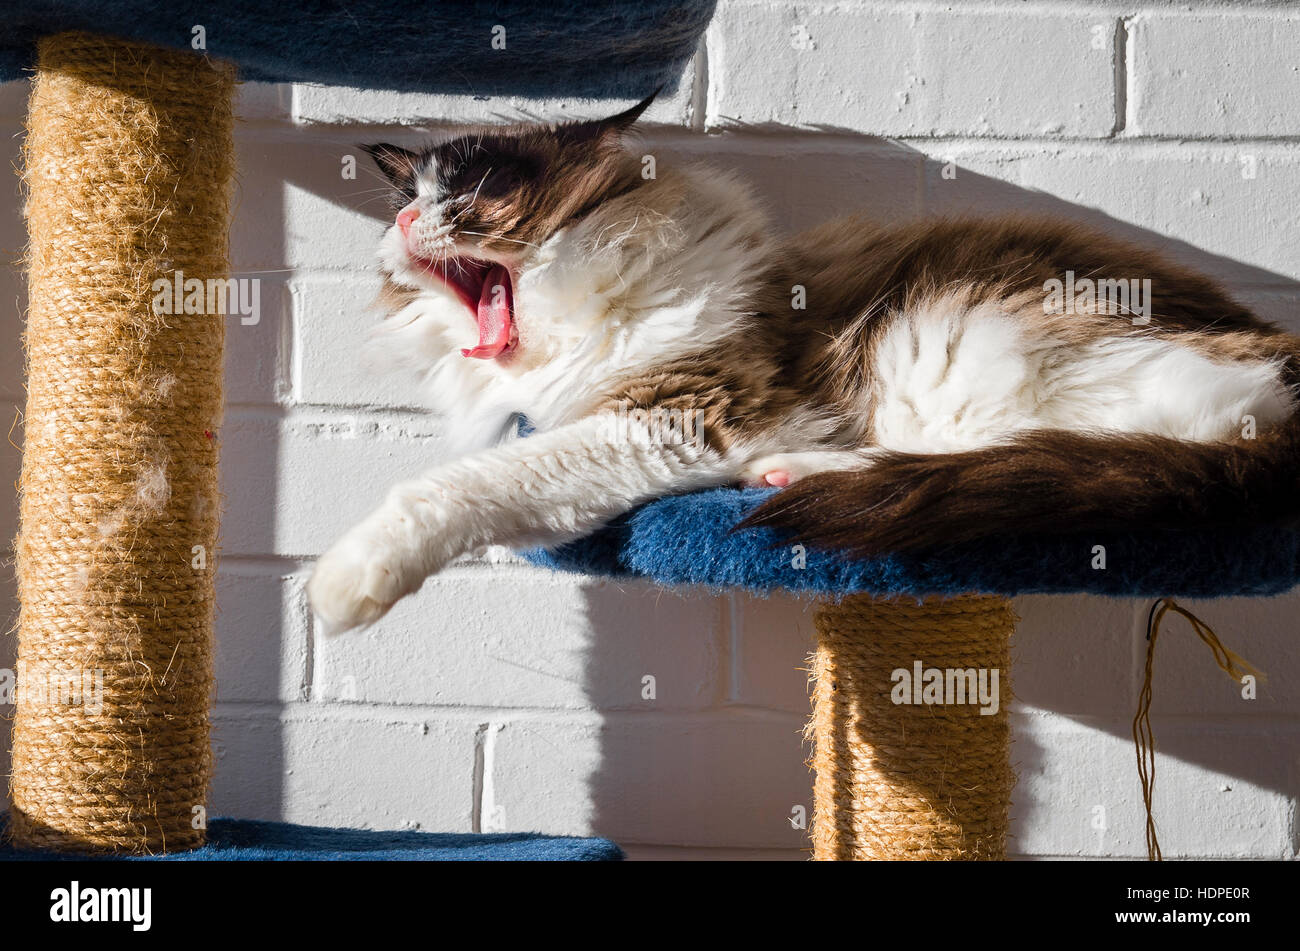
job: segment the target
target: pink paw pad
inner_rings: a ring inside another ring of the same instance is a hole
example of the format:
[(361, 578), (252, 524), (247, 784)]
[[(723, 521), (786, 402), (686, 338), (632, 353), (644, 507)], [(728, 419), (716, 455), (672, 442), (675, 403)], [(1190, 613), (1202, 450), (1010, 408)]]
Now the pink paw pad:
[(790, 481), (790, 472), (783, 470), (775, 470), (764, 474), (763, 478), (766, 484), (774, 487), (783, 488), (789, 485)]

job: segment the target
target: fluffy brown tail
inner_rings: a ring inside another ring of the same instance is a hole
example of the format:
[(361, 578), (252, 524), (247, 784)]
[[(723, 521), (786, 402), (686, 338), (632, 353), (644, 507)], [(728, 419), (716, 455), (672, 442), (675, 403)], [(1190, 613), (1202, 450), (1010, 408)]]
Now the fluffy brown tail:
[(948, 454), (891, 454), (866, 469), (823, 473), (800, 480), (755, 509), (738, 527), (767, 526), (799, 544), (840, 550), (859, 557), (918, 550), (995, 535), (1068, 533), (1290, 523), (1300, 518), (1300, 417), (1292, 417), (1279, 427), (1233, 443), (1196, 443), (1152, 436), (1094, 436), (1055, 431), (1034, 431), (998, 447)]

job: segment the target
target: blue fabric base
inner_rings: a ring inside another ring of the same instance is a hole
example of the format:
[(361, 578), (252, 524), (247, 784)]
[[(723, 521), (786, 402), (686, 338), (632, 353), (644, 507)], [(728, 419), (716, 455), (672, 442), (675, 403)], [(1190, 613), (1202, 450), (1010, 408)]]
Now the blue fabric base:
[[(455, 834), (402, 831), (374, 831), (326, 828), (256, 820), (214, 819), (209, 824), (209, 842), (200, 849), (157, 856), (91, 857), (41, 851), (24, 851), (0, 844), (0, 862), (81, 860), (124, 861), (618, 861), (624, 856), (611, 841), (599, 838), (553, 837), (529, 833)], [(5, 817), (0, 814), (0, 839), (4, 834)]]
[[(728, 533), (743, 515), (776, 490), (724, 488), (655, 500), (589, 537), (551, 551), (533, 550), (524, 554), (537, 565), (616, 577), (644, 577), (666, 585), (693, 584), (767, 592), (780, 589), (821, 595), (851, 593), (924, 595), (975, 592), (1002, 594), (1085, 592), (1116, 596), (1195, 597), (1280, 594), (1292, 588), (1300, 576), (1300, 534), (1295, 528), (1035, 537), (997, 537), (918, 556), (895, 556), (849, 562), (834, 554), (808, 550), (804, 569), (794, 567), (791, 546), (769, 547), (777, 537), (765, 529)], [(1093, 569), (1093, 547), (1106, 546), (1106, 569)]]
[[(6, 9), (0, 40), (0, 80), (19, 79), (35, 62), (35, 45), (39, 38), (68, 29), (189, 50), (193, 25), (205, 26), (207, 53), (237, 63), (243, 79), (280, 82), (303, 81), (362, 87), (489, 96), (503, 94), (643, 97), (662, 83), (673, 86), (712, 13), (715, 0), (482, 0), (394, 0), (371, 4), (320, 0), (280, 3), (252, 0), (160, 3), (155, 0), (24, 0)], [(505, 49), (492, 49), (493, 28), (505, 27)]]

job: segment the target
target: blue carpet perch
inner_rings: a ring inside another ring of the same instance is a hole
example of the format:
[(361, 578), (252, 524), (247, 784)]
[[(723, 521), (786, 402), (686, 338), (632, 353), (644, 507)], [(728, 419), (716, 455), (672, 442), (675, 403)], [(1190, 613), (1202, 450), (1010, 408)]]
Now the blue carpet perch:
[(310, 82), (367, 88), (477, 95), (620, 97), (640, 98), (661, 84), (674, 85), (712, 14), (715, 0), (558, 0), (541, 4), (530, 0), (443, 0), (439, 2), (400, 0), (378, 4), (330, 2), (270, 3), (259, 0), (160, 4), (153, 0), (30, 0), (5, 11), (5, 30), (0, 39), (0, 81), (23, 78), (35, 64), (38, 39), (64, 31), (82, 31), (174, 49), (192, 50), (196, 27), (202, 27), (205, 52), (238, 65), (245, 81)]
[[(785, 590), (816, 595), (870, 594), (923, 596), (975, 592), (1004, 595), (1083, 592), (1115, 596), (1203, 598), (1238, 595), (1275, 595), (1292, 589), (1300, 578), (1300, 532), (1293, 528), (1179, 531), (1166, 533), (1062, 535), (1043, 537), (995, 537), (915, 556), (893, 556), (850, 562), (832, 553), (810, 550), (797, 562), (794, 538), (773, 548), (777, 537), (765, 529), (729, 531), (741, 518), (776, 490), (721, 488), (656, 500), (641, 507), (588, 538), (549, 551), (534, 550), (525, 554), (533, 562), (551, 567), (617, 577), (643, 577), (666, 585), (691, 584), (765, 592)], [(1098, 560), (1097, 545), (1104, 549), (1104, 568)]]
[[(557, 837), (526, 833), (458, 834), (409, 831), (376, 831), (318, 827), (279, 822), (217, 818), (209, 823), (207, 844), (192, 850), (151, 855), (112, 856), (59, 853), (0, 845), (0, 861), (46, 861), (58, 859), (82, 859), (152, 861), (617, 861), (624, 857), (615, 844), (601, 838)], [(4, 838), (7, 817), (0, 815), (0, 841)]]

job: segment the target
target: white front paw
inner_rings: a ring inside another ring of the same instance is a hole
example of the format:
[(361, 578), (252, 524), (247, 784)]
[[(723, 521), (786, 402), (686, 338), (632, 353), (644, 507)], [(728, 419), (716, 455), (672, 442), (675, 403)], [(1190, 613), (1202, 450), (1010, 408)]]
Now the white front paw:
[(386, 542), (381, 533), (371, 530), (364, 524), (343, 537), (318, 560), (307, 587), (309, 602), (325, 634), (334, 634), (373, 623), (385, 614), (408, 590), (400, 558), (391, 543)]

